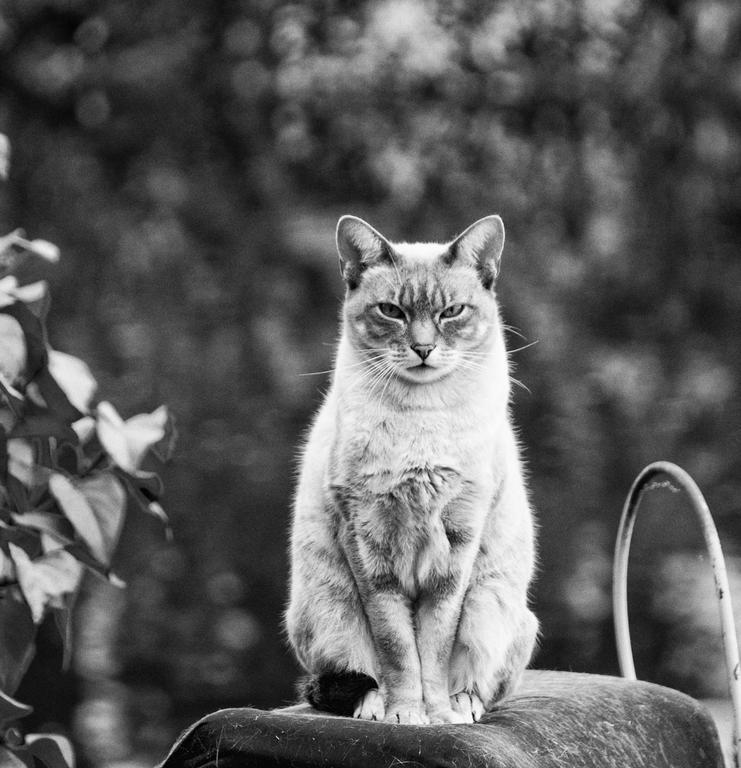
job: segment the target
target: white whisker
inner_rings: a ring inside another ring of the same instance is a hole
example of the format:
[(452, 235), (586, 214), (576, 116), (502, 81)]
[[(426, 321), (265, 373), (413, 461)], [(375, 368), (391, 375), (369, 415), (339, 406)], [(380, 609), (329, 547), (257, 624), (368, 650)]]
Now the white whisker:
[(391, 364), (389, 364), (386, 374), (385, 378), (385, 382), (382, 389), (378, 400), (376, 421), (380, 421), (381, 410), (383, 406), (383, 399), (389, 384), (394, 374), (394, 366)]
[(535, 340), (518, 348), (512, 350), (508, 350), (508, 354), (511, 355), (531, 347), (539, 343), (539, 340)]
[(336, 370), (347, 370), (368, 365), (377, 360), (383, 359), (384, 355), (380, 354), (370, 355), (366, 358), (358, 362), (340, 366), (331, 369), (320, 371), (299, 373), (298, 376), (305, 376), (322, 375), (332, 373)]
[(487, 370), (486, 366), (481, 365), (473, 361), (469, 361), (461, 360), (458, 364), (459, 369), (464, 370), (478, 372), (483, 372)]
[(531, 391), (523, 382), (518, 379), (514, 377), (510, 376), (510, 380), (514, 385), (518, 386), (528, 392), (528, 394), (532, 395)]
[(386, 372), (391, 366), (388, 360), (384, 356), (370, 361), (361, 371), (356, 371), (351, 381), (352, 386), (362, 387), (372, 393), (379, 380), (382, 379)]
[(503, 330), (511, 333), (523, 339), (523, 340), (527, 340), (525, 335), (518, 329), (511, 325), (503, 324)]

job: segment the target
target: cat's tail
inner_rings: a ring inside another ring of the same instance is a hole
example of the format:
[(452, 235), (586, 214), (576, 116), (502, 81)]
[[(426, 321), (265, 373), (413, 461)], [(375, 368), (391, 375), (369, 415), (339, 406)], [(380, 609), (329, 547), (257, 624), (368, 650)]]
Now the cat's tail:
[(316, 709), (338, 715), (351, 717), (354, 713), (355, 707), (359, 699), (369, 690), (378, 687), (377, 682), (371, 676), (357, 672), (325, 672), (313, 675), (309, 675), (301, 679), (298, 684), (299, 694), (302, 700), (306, 700)]

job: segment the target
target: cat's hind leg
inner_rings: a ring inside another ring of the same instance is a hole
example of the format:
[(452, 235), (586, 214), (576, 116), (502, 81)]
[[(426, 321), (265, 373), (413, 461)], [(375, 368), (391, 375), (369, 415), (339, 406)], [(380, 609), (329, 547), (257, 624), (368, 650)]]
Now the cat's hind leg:
[(308, 674), (301, 694), (317, 708), (351, 717), (367, 693), (378, 688), (378, 679), (376, 655), (366, 616), (347, 562), (339, 549), (326, 545), (326, 540), (314, 533), (305, 537), (294, 560), (290, 601), (286, 615), (286, 627), (289, 639), (299, 660)]
[(494, 576), (482, 579), (471, 585), (465, 599), (451, 660), (449, 682), (452, 700), (456, 698), (459, 707), (468, 712), (467, 696), (471, 702), (470, 707), (471, 717), (475, 720), (514, 688), (531, 657), (536, 641), (538, 621), (526, 605), (525, 596), (511, 594), (508, 586)]
[(381, 721), (385, 719), (385, 709), (383, 696), (377, 688), (371, 688), (357, 700), (353, 714), (353, 718), (366, 720)]

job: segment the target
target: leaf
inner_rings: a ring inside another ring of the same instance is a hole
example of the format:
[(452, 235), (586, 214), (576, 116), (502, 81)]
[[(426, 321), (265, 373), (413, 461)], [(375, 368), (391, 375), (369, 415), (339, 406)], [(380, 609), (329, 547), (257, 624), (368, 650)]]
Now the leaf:
[(123, 582), (113, 573), (110, 568), (102, 564), (90, 554), (89, 549), (79, 542), (76, 542), (72, 545), (65, 547), (65, 550), (76, 559), (79, 563), (87, 568), (93, 573), (101, 577), (115, 586), (125, 586)]
[(7, 584), (15, 581), (15, 568), (9, 556), (0, 547), (0, 589)]
[[(5, 428), (0, 421), (0, 480), (7, 476), (8, 459), (7, 446), (7, 438)], [(0, 508), (6, 505), (2, 502), (6, 501), (7, 494), (0, 481)], [(2, 415), (2, 410), (0, 410), (0, 415)]]
[(127, 473), (121, 474), (121, 478), (125, 483), (130, 493), (131, 497), (143, 511), (156, 517), (162, 522), (165, 527), (165, 533), (168, 540), (172, 540), (172, 532), (167, 514), (159, 503), (150, 495), (150, 491), (152, 479), (159, 484), (158, 490), (162, 491), (160, 478), (156, 474), (152, 473), (137, 472), (133, 475)]
[(169, 522), (169, 519), (162, 506), (157, 502), (152, 502), (147, 505), (146, 510), (161, 521), (165, 527), (165, 533), (167, 541), (172, 541), (173, 537), (173, 532)]
[(36, 239), (29, 241), (26, 237), (22, 229), (18, 229), (3, 238), (0, 244), (4, 249), (13, 248), (21, 252), (33, 254), (47, 261), (54, 263), (58, 262), (60, 258), (60, 252), (59, 247), (50, 242), (42, 239)]
[(164, 491), (164, 487), (161, 479), (158, 474), (151, 472), (138, 471), (134, 475), (129, 476), (130, 484), (138, 488), (146, 500), (150, 502), (158, 500), (162, 495)]
[(11, 518), (17, 525), (32, 529), (46, 534), (54, 538), (64, 546), (74, 543), (74, 529), (71, 523), (66, 517), (52, 512), (36, 511), (31, 511), (21, 514), (11, 514)]
[(29, 488), (33, 488), (46, 485), (49, 475), (49, 470), (37, 464), (33, 447), (28, 441), (18, 438), (12, 438), (7, 441), (8, 465), (8, 472), (19, 481)]
[(86, 416), (72, 423), (72, 427), (77, 435), (80, 444), (86, 444), (96, 431), (96, 425), (95, 421), (92, 417)]
[(125, 493), (119, 481), (111, 472), (102, 472), (74, 482), (57, 473), (53, 474), (49, 482), (49, 489), (80, 536), (88, 546), (93, 556), (104, 566), (110, 566), (123, 524), (126, 505)]
[(34, 623), (38, 624), (42, 621), (47, 607), (58, 608), (66, 607), (68, 597), (75, 593), (82, 575), (82, 565), (66, 550), (56, 550), (32, 561), (23, 549), (11, 543), (9, 545), (11, 556), (15, 564), (20, 588), (30, 608)]
[[(0, 690), (9, 696), (15, 693), (35, 653), (36, 628), (33, 622), (29, 607), (24, 600), (18, 586), (14, 585), (0, 588)], [(0, 701), (0, 724), (2, 724), (5, 709)]]
[(4, 729), (7, 725), (32, 713), (33, 708), (14, 699), (10, 696), (0, 691), (0, 730)]
[[(37, 305), (46, 303), (48, 296), (48, 283), (43, 280), (21, 286), (18, 285), (10, 292), (13, 297), (27, 305)], [(41, 317), (41, 313), (33, 312), (37, 317)]]
[(60, 471), (65, 474), (77, 477), (83, 474), (81, 467), (84, 460), (84, 455), (80, 445), (63, 444), (57, 445), (53, 455), (53, 459), (51, 463), (52, 468)]
[[(39, 533), (14, 525), (9, 525), (0, 520), (0, 547), (3, 542), (11, 542), (16, 545), (21, 547), (32, 557), (42, 554), (42, 549)], [(12, 577), (5, 582), (17, 582), (15, 566), (11, 558), (7, 549), (3, 547), (4, 559), (0, 558), (0, 569), (4, 573), (10, 573)], [(10, 570), (5, 566), (10, 563)]]
[(17, 319), (3, 312), (0, 316), (0, 377), (5, 385), (12, 388), (15, 383), (21, 379), (25, 371), (27, 362), (27, 350), (25, 336), (21, 325)]
[(158, 459), (164, 463), (170, 461), (174, 452), (176, 442), (178, 438), (178, 433), (175, 418), (168, 410), (168, 415), (163, 438), (152, 447), (152, 452), (156, 455)]
[[(73, 635), (72, 612), (72, 604), (64, 609), (53, 609), (55, 624), (59, 633), (62, 643), (63, 650), (62, 667), (62, 671), (68, 671), (71, 665), (73, 646), (72, 639)], [(74, 598), (70, 598), (71, 604)]]
[(103, 448), (117, 465), (127, 470), (135, 470), (130, 453), (125, 427), (125, 423), (113, 406), (106, 401), (98, 404), (96, 411), (97, 420), (96, 425), (98, 437)]
[(71, 424), (77, 420), (83, 415), (77, 408), (72, 405), (64, 391), (45, 365), (37, 371), (33, 380), (29, 382), (26, 388), (26, 394), (35, 408), (51, 412), (60, 420), (66, 424)]
[(126, 508), (126, 494), (121, 484), (112, 472), (101, 472), (78, 481), (76, 486), (83, 494), (91, 508), (98, 524), (102, 536), (106, 557), (100, 561), (105, 565), (110, 565), (123, 526)]
[(49, 489), (52, 495), (58, 502), (60, 507), (72, 524), (79, 535), (89, 548), (94, 557), (102, 563), (109, 564), (109, 555), (103, 533), (96, 517), (84, 494), (74, 486), (72, 482), (59, 473), (53, 473), (49, 480)]
[(55, 350), (49, 350), (48, 370), (74, 408), (82, 415), (88, 413), (92, 399), (97, 389), (97, 383), (86, 363), (74, 356)]
[(23, 247), (30, 252), (52, 263), (57, 263), (60, 259), (60, 250), (58, 246), (48, 241), (41, 239), (35, 239), (29, 242), (23, 242)]
[[(18, 287), (18, 281), (16, 277), (12, 275), (6, 275), (0, 279), (0, 307), (8, 306), (16, 301), (15, 291)], [(15, 259), (11, 258), (12, 254), (11, 249), (17, 233), (21, 230), (15, 230), (17, 231), (0, 238), (0, 257), (4, 257), (7, 262), (7, 266), (11, 268), (15, 265)]]
[(37, 372), (46, 366), (47, 354), (46, 333), (42, 321), (23, 303), (17, 301), (4, 307), (0, 301), (0, 313), (5, 314), (17, 320), (23, 331), (26, 347), (26, 359), (25, 374), (27, 379), (33, 379)]
[(29, 753), (49, 768), (72, 768), (75, 764), (74, 752), (71, 744), (68, 739), (59, 734), (29, 734), (25, 737)]
[[(10, 429), (15, 422), (22, 414), (24, 402), (24, 394), (4, 382), (2, 376), (0, 376), (0, 424), (6, 431)], [(3, 401), (7, 406), (7, 408), (2, 407)]]
[(13, 751), (3, 746), (0, 746), (0, 768), (29, 768), (29, 766), (33, 766), (33, 760), (32, 758), (27, 762), (23, 760)]
[(140, 414), (124, 421), (110, 403), (104, 401), (97, 405), (97, 432), (101, 444), (113, 461), (125, 471), (133, 474), (137, 471), (147, 451), (165, 436), (165, 427), (168, 421), (168, 413), (166, 407), (162, 406), (149, 414)]
[(29, 404), (27, 411), (21, 420), (16, 423), (10, 433), (11, 438), (48, 438), (52, 437), (61, 442), (66, 442), (75, 445), (78, 441), (77, 434), (72, 427), (54, 413), (47, 410), (43, 410)]
[(12, 439), (7, 441), (7, 448), (8, 462), (7, 467), (7, 471), (27, 486), (31, 486), (34, 474), (33, 470), (35, 466), (33, 447), (27, 441), (19, 439)]
[(2, 305), (7, 306), (17, 301), (22, 302), (35, 317), (43, 322), (46, 318), (51, 303), (49, 293), (47, 281), (39, 281), (20, 286), (11, 287), (6, 278), (5, 281), (7, 287), (4, 293)]
[(6, 489), (12, 508), (19, 512), (24, 512), (29, 511), (30, 507), (28, 490), (18, 479), (11, 475), (7, 475), (5, 482)]
[(9, 174), (11, 154), (11, 148), (9, 140), (5, 134), (0, 133), (0, 179), (7, 180)]

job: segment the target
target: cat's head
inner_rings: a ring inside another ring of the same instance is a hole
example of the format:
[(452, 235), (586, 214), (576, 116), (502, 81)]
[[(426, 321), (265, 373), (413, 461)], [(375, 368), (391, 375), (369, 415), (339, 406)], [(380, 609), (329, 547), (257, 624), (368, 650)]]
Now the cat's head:
[(494, 286), (504, 242), (504, 226), (499, 216), (488, 216), (476, 222), (450, 243), (392, 243), (362, 219), (344, 215), (337, 224), (337, 245), (343, 277), (347, 288), (345, 304), (345, 331), (351, 344), (378, 373), (393, 374), (410, 383), (423, 384), (439, 380), (455, 370), (477, 370), (501, 336)]

